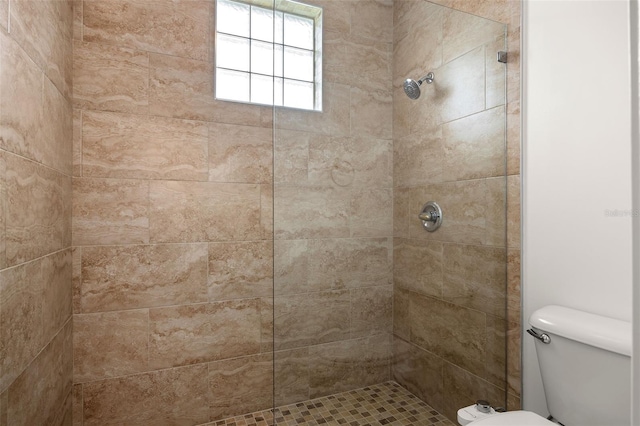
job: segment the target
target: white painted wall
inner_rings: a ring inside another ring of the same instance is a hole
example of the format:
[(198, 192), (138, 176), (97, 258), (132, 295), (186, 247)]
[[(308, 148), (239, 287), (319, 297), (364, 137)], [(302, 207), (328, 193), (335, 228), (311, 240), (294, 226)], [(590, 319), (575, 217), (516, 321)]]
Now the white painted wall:
[[(523, 12), (523, 85), (522, 111), (523, 117), (523, 307), (524, 327), (532, 311), (549, 304), (558, 304), (631, 322), (632, 294), (631, 216), (607, 217), (606, 210), (631, 211), (631, 171), (629, 37), (628, 0), (525, 0)], [(523, 404), (526, 409), (548, 415), (532, 338), (525, 337), (523, 347)]]

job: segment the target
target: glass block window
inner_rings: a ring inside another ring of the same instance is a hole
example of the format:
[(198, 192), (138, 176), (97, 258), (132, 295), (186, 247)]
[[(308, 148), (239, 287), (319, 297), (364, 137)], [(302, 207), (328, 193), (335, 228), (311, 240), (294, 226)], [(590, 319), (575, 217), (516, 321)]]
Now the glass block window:
[(322, 68), (322, 9), (290, 0), (276, 0), (275, 10), (267, 4), (259, 4), (260, 0), (250, 3), (228, 0), (216, 0), (216, 99), (312, 110), (322, 110), (321, 72)]

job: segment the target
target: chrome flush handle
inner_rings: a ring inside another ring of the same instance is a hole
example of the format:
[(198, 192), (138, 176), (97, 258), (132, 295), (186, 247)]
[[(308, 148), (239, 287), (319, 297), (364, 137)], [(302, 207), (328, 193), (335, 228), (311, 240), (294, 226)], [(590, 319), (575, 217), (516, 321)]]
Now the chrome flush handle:
[(551, 340), (548, 334), (544, 333), (539, 333), (533, 329), (528, 329), (527, 332), (529, 334), (540, 341), (545, 344), (549, 344)]

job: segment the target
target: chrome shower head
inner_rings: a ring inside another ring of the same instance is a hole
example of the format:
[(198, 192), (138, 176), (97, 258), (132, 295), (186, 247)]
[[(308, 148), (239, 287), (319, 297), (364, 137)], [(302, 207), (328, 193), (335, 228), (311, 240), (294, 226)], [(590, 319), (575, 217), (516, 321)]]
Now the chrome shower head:
[(424, 77), (416, 82), (415, 80), (411, 79), (406, 79), (403, 85), (404, 90), (406, 94), (409, 98), (414, 100), (419, 98), (421, 93), (420, 88), (423, 82), (427, 82), (427, 84), (431, 84), (434, 80), (434, 75), (432, 71)]

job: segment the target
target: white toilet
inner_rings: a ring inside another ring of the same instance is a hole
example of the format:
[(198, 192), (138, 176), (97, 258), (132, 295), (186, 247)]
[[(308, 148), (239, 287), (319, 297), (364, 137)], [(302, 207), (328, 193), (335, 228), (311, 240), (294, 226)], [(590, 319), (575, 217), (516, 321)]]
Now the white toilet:
[[(631, 348), (632, 332), (630, 323), (559, 306), (551, 305), (535, 311), (529, 321), (532, 329), (527, 331), (536, 339), (535, 343), (547, 405), (553, 419), (566, 426), (630, 426), (630, 400)], [(526, 411), (513, 411), (493, 415), (471, 422), (473, 426), (547, 426), (556, 424), (534, 413)]]

